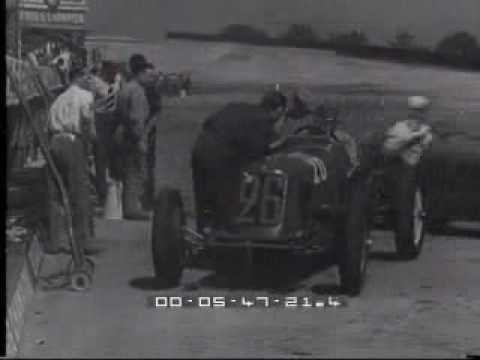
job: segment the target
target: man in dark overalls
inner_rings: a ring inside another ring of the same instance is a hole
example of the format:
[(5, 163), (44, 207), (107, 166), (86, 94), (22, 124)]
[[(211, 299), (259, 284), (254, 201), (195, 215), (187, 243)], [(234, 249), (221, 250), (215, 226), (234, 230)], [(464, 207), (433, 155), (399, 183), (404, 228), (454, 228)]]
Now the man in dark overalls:
[(219, 111), (207, 118), (195, 144), (192, 154), (192, 170), (197, 216), (197, 227), (200, 232), (206, 227), (222, 225), (228, 216), (228, 208), (231, 203), (232, 187), (235, 182), (241, 167), (261, 157), (280, 145), (284, 139), (275, 141), (276, 135), (281, 133), (284, 127), (287, 102), (286, 96), (277, 91), (266, 93), (260, 104), (232, 103), (227, 105)]
[(156, 129), (161, 116), (163, 92), (159, 78), (158, 71), (152, 74), (152, 76), (146, 89), (146, 94), (150, 109), (150, 113), (146, 128), (147, 144), (146, 169), (146, 176), (144, 196), (142, 200), (146, 210), (151, 210), (153, 208), (155, 193), (155, 170), (156, 136)]
[(57, 98), (51, 106), (48, 127), (50, 138), (50, 146), (52, 157), (65, 185), (71, 206), (74, 237), (81, 249), (85, 249), (89, 242), (92, 234), (92, 218), (89, 187), (88, 164), (88, 150), (96, 136), (94, 120), (94, 99), (87, 78), (81, 69), (73, 69), (70, 75), (72, 83), (68, 89)]
[(148, 129), (147, 125), (150, 117), (150, 106), (146, 94), (145, 89), (150, 86), (154, 77), (154, 67), (142, 57), (132, 57), (130, 63), (132, 78), (119, 92), (117, 105), (118, 109), (119, 125), (117, 128), (115, 137), (116, 141), (120, 143), (122, 158), (124, 163), (123, 176), (123, 183), (124, 187), (123, 196), (123, 210), (125, 219), (136, 220), (148, 220), (150, 217), (148, 212), (144, 210), (143, 198), (144, 198), (146, 174), (148, 143)]

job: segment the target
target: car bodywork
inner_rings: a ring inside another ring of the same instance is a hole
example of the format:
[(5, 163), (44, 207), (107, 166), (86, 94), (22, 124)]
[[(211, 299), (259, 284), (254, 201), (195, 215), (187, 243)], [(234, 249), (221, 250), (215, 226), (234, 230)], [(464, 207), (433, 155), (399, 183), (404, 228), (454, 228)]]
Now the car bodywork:
[(480, 179), (480, 143), (479, 139), (463, 137), (448, 139), (441, 139), (434, 143), (431, 150), (424, 159), (424, 172), (426, 195), (426, 205), (429, 216), (433, 222), (445, 222), (449, 220), (480, 221), (480, 193), (479, 189)]
[(349, 178), (350, 162), (343, 144), (334, 141), (327, 136), (299, 135), (289, 137), (285, 145), (278, 151), (247, 166), (241, 171), (238, 184), (232, 187), (236, 193), (230, 209), (221, 209), (229, 212), (229, 222), (220, 229), (213, 229), (204, 239), (207, 248), (235, 247), (289, 250), (307, 254), (327, 251), (332, 249), (339, 229), (343, 224), (350, 192), (351, 179)]

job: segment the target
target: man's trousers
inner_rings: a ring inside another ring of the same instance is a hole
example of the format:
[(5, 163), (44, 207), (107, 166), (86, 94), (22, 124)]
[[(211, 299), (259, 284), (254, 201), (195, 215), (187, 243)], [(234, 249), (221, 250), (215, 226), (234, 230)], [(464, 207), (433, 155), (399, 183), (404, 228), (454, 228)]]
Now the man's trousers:
[(195, 198), (197, 222), (197, 229), (200, 230), (207, 226), (224, 226), (228, 224), (232, 214), (232, 205), (235, 201), (235, 197), (239, 178), (240, 166), (238, 161), (233, 161), (227, 154), (231, 152), (222, 146), (211, 134), (205, 133), (200, 136), (194, 148), (191, 161), (193, 186)]
[(96, 126), (97, 138), (94, 149), (95, 155), (96, 188), (100, 203), (103, 204), (107, 193), (107, 168), (110, 175), (113, 179), (118, 179), (118, 165), (114, 158), (115, 154), (114, 153), (113, 135), (115, 128), (115, 116), (111, 113), (97, 113), (95, 125)]
[[(90, 239), (92, 231), (92, 216), (90, 198), (88, 168), (87, 156), (85, 146), (83, 141), (79, 136), (70, 134), (59, 134), (52, 137), (51, 144), (51, 153), (55, 164), (65, 185), (71, 206), (74, 238), (81, 249), (84, 249)], [(61, 202), (60, 192), (56, 191), (55, 196), (58, 201)]]
[(124, 165), (123, 170), (123, 197), (122, 197), (124, 217), (134, 219), (138, 218), (139, 219), (148, 218), (148, 214), (144, 211), (143, 206), (145, 195), (147, 175), (147, 155), (132, 146), (130, 146), (122, 152)]

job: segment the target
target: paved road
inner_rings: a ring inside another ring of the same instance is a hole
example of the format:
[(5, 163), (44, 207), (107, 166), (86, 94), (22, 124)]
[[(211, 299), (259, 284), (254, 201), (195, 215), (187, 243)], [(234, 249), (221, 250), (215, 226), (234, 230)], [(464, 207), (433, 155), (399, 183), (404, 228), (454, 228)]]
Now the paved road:
[[(336, 293), (337, 276), (335, 267), (324, 269), (317, 267), (311, 272), (292, 271), (294, 282), (281, 281), (273, 287), (268, 282), (258, 283), (254, 289), (240, 286), (229, 288), (210, 271), (199, 269), (186, 270), (180, 287), (167, 290), (156, 289), (151, 277), (153, 273), (150, 255), (147, 223), (109, 222), (101, 220), (97, 223), (99, 252), (94, 256), (97, 267), (92, 291), (84, 293), (61, 291), (39, 292), (29, 309), (19, 357), (122, 357), (309, 357), (464, 357), (466, 352), (480, 351), (480, 243), (478, 231), (474, 237), (460, 232), (454, 235), (427, 237), (423, 253), (418, 261), (408, 263), (396, 262), (389, 258), (393, 248), (391, 233), (375, 233), (374, 253), (370, 263), (366, 286), (360, 297), (353, 299), (347, 298), (347, 306), (340, 308), (277, 308), (209, 309), (205, 308), (157, 309), (147, 306), (150, 296), (176, 295), (185, 297), (206, 296), (254, 297), (262, 295), (282, 299), (288, 296), (308, 296), (315, 299), (323, 299)], [(54, 271), (54, 258), (45, 261), (45, 272)]]

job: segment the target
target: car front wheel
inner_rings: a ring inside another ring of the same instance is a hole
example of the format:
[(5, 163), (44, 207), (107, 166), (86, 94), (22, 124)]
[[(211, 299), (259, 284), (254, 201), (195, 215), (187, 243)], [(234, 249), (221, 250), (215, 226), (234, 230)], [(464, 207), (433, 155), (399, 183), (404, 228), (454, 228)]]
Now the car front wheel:
[(170, 189), (166, 189), (161, 191), (155, 202), (154, 213), (152, 228), (152, 252), (155, 277), (160, 280), (167, 286), (176, 286), (180, 281), (185, 263), (186, 254), (185, 249), (185, 242), (183, 230), (185, 223), (185, 217), (181, 197), (178, 191)]
[(426, 216), (424, 194), (414, 177), (410, 175), (410, 179), (406, 179), (399, 187), (397, 194), (398, 198), (397, 207), (395, 210), (395, 219), (396, 229), (395, 238), (397, 254), (402, 260), (412, 260), (417, 258), (421, 252), (424, 240), (425, 232), (425, 220)]
[(356, 296), (360, 293), (363, 286), (366, 275), (368, 261), (370, 242), (370, 229), (368, 217), (368, 195), (367, 186), (361, 186), (355, 185), (350, 200), (349, 210), (346, 219), (346, 227), (345, 231), (338, 254), (340, 280), (342, 291), (351, 296)]

